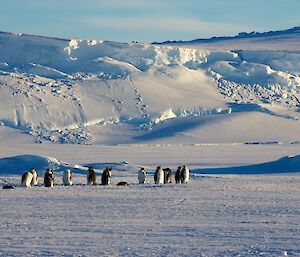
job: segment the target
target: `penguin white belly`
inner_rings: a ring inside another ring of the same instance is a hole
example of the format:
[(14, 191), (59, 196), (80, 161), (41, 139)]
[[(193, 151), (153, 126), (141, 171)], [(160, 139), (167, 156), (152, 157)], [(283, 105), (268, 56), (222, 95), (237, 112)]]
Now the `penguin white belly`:
[(33, 171), (32, 174), (33, 178), (32, 176), (32, 183), (34, 186), (38, 185), (38, 176), (36, 171)]
[(112, 173), (110, 170), (108, 174), (108, 180), (107, 178), (108, 184), (108, 185), (112, 183), (111, 182)]
[(71, 185), (73, 184), (72, 179), (71, 172), (69, 171), (64, 171), (63, 176), (63, 184), (66, 186)]
[(189, 169), (187, 169), (183, 171), (183, 175), (184, 179), (183, 178), (183, 183), (188, 183), (189, 181)]
[(158, 182), (157, 184), (164, 184), (164, 172), (161, 168), (158, 172), (157, 178)]
[(21, 186), (24, 187), (30, 187), (31, 185), (32, 180), (33, 176), (32, 173), (28, 172), (26, 172), (23, 176), (25, 177), (22, 179)]

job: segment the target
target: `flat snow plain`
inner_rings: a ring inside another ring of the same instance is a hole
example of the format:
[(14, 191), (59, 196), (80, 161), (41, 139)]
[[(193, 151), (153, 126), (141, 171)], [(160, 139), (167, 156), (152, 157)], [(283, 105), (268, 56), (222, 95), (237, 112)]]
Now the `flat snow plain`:
[[(199, 145), (133, 145), (111, 146), (90, 146), (33, 144), (24, 146), (20, 145), (0, 145), (0, 158), (28, 154), (54, 157), (66, 163), (82, 165), (93, 164), (96, 168), (107, 163), (117, 168), (113, 172), (113, 184), (109, 186), (85, 186), (85, 176), (81, 170), (74, 174), (75, 185), (70, 187), (61, 186), (61, 173), (56, 174), (58, 185), (53, 188), (35, 187), (27, 189), (18, 187), (13, 190), (0, 190), (1, 221), (0, 226), (0, 256), (300, 256), (300, 230), (299, 226), (300, 208), (300, 173), (272, 174), (240, 175), (221, 174), (215, 175), (201, 175), (198, 168), (228, 167), (248, 165), (273, 161), (285, 156), (299, 155), (299, 145), (245, 145), (241, 144)], [(169, 185), (157, 186), (153, 184), (153, 172), (156, 165), (168, 166), (174, 169), (178, 164), (188, 164), (193, 173), (190, 183), (186, 185)], [(137, 185), (137, 171), (139, 165), (145, 165), (149, 171), (147, 185)], [(4, 185), (6, 181), (11, 184), (19, 184), (20, 176), (5, 176), (0, 174), (0, 185)], [(129, 181), (131, 186), (123, 187), (116, 187), (117, 181)], [(42, 177), (44, 171), (38, 171)]]

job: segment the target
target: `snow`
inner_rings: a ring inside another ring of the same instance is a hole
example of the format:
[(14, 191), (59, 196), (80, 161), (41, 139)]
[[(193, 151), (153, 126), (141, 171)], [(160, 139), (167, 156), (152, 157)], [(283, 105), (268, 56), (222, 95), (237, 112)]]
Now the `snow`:
[[(300, 97), (299, 34), (297, 28), (283, 32), (242, 34), (234, 38), (162, 44), (126, 43), (92, 40), (47, 38), (22, 34), (0, 33), (0, 205), (1, 209), (0, 236), (0, 256), (100, 256), (300, 256), (299, 208), (300, 130), (299, 111)], [(176, 169), (184, 164), (190, 169), (190, 182), (186, 184), (155, 185), (153, 175), (157, 167)], [(95, 169), (99, 181), (105, 167), (112, 167), (112, 184), (108, 186), (86, 186), (86, 170), (91, 166)], [(37, 168), (40, 185), (29, 188), (20, 188), (21, 175), (33, 167)], [(45, 169), (51, 167), (54, 171), (56, 180), (53, 189), (42, 186)], [(62, 186), (62, 173), (69, 168), (73, 173), (73, 186)], [(142, 166), (147, 170), (146, 184), (138, 185), (138, 172)], [(129, 182), (129, 186), (117, 187), (119, 181)], [(15, 186), (13, 190), (1, 189), (5, 185)]]
[(168, 119), (171, 119), (177, 117), (172, 110), (173, 109), (170, 109), (162, 113), (162, 115), (158, 118), (154, 120), (155, 125), (156, 124), (159, 123)]
[[(52, 188), (47, 188), (40, 186), (27, 189), (19, 187), (20, 176), (0, 176), (1, 186), (6, 182), (18, 186), (12, 190), (0, 190), (1, 221), (0, 254), (4, 256), (69, 255), (80, 255), (89, 256), (110, 255), (149, 256), (154, 255), (225, 256), (257, 256), (281, 256), (285, 254), (296, 256), (300, 254), (299, 243), (299, 173), (246, 175), (201, 175), (193, 171), (197, 167), (229, 166), (263, 162), (277, 158), (283, 154), (292, 155), (299, 152), (299, 147), (294, 145), (177, 145), (161, 145), (95, 146), (44, 144), (40, 145), (34, 144), (25, 150), (16, 145), (0, 146), (0, 156), (13, 156), (21, 152), (37, 152), (58, 157), (67, 162), (81, 166), (92, 164), (103, 171), (104, 167), (116, 161), (112, 174), (112, 186), (86, 186), (85, 173), (74, 173), (74, 186), (62, 187), (62, 172), (55, 171), (57, 185)], [(158, 162), (164, 167), (171, 167), (174, 172), (177, 165), (187, 164), (191, 169), (191, 181), (187, 184), (154, 185), (153, 173)], [(139, 185), (137, 173), (139, 169), (137, 164), (145, 164), (148, 173), (145, 185)], [(122, 188), (115, 185), (120, 181), (127, 181), (131, 184)], [(278, 161), (283, 164), (287, 163), (286, 158)], [(38, 164), (40, 159), (30, 158)], [(42, 176), (44, 171), (39, 169), (39, 175)], [(299, 166), (299, 155), (295, 164)], [(278, 163), (274, 162), (272, 166), (276, 167)]]
[[(180, 126), (183, 117), (191, 117), (199, 123), (203, 120), (215, 119), (214, 115), (218, 114), (217, 120), (233, 120), (235, 111), (245, 119), (253, 115), (251, 110), (243, 111), (243, 106), (249, 103), (265, 107), (255, 109), (265, 114), (267, 121), (272, 120), (271, 114), (284, 118), (276, 121), (282, 127), (286, 125), (286, 119), (291, 116), (297, 119), (300, 99), (299, 52), (290, 49), (282, 50), (258, 50), (248, 49), (240, 50), (207, 49), (197, 42), (191, 46), (184, 44), (166, 46), (137, 43), (122, 43), (96, 40), (64, 39), (49, 38), (20, 34), (0, 33), (0, 58), (1, 66), (0, 87), (1, 93), (0, 100), (0, 122), (6, 130), (12, 129), (27, 141), (85, 144), (102, 144), (137, 143), (137, 139), (143, 139), (162, 123), (169, 130), (173, 137), (182, 143), (190, 143), (189, 137), (183, 137), (172, 130), (174, 122)], [(257, 141), (256, 135), (261, 135), (259, 140), (298, 141), (299, 137), (294, 133), (272, 133), (268, 136), (262, 137), (266, 133), (260, 129), (255, 135), (246, 137), (232, 133), (232, 137), (224, 141), (237, 142)], [(209, 137), (193, 137), (194, 143), (212, 143)], [(299, 126), (299, 121), (290, 122), (292, 130)], [(263, 111), (273, 109), (274, 104), (282, 107), (278, 113), (278, 108), (270, 112)], [(293, 30), (289, 36), (297, 37)], [(230, 107), (236, 102), (235, 110)], [(162, 142), (168, 139), (161, 137)], [(208, 43), (214, 45), (216, 41)], [(229, 40), (241, 40), (237, 38)]]
[(149, 256), (154, 255), (207, 256), (281, 256), (286, 253), (294, 257), (300, 253), (297, 244), (299, 240), (299, 209), (297, 193), (299, 189), (299, 177), (278, 177), (244, 177), (207, 177), (196, 179), (188, 186), (178, 185), (163, 187), (150, 185), (122, 187), (80, 186), (45, 188), (33, 188), (29, 190), (16, 189), (12, 191), (1, 190), (1, 222), (2, 228), (0, 253), (5, 256), (66, 255), (89, 256), (110, 255)]
[(299, 51), (300, 45), (299, 41), (300, 35), (300, 27), (296, 27), (287, 30), (277, 31), (273, 31), (261, 33), (253, 32), (249, 33), (245, 32), (240, 33), (234, 37), (214, 37), (210, 39), (198, 39), (190, 41), (169, 41), (157, 44), (162, 45), (182, 46), (190, 48), (202, 49), (211, 50), (221, 50), (225, 51), (236, 50), (258, 50), (289, 51)]

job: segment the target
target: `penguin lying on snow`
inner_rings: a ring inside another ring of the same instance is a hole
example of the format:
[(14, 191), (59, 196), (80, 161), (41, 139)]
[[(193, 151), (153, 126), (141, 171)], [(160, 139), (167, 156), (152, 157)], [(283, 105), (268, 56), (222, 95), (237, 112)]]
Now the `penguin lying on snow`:
[(4, 189), (13, 189), (15, 188), (11, 185), (5, 185), (1, 188)]
[(129, 183), (125, 181), (121, 181), (117, 183), (117, 186), (128, 186), (129, 184)]

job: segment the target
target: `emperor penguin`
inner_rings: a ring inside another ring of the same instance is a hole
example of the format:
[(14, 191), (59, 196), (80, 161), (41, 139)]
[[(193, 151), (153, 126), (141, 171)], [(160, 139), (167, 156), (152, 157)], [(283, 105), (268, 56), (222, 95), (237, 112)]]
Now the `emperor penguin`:
[(156, 170), (154, 175), (155, 183), (156, 184), (164, 184), (164, 172), (161, 168), (161, 166), (158, 166)]
[(111, 182), (112, 172), (112, 168), (110, 167), (108, 167), (103, 171), (101, 179), (101, 184), (104, 185), (109, 185)]
[(53, 187), (54, 185), (54, 177), (53, 170), (49, 168), (47, 168), (44, 176), (44, 186), (47, 187)]
[(164, 170), (163, 168), (164, 174), (164, 184), (172, 183), (173, 178), (173, 174), (171, 169), (169, 168), (165, 168)]
[(182, 174), (181, 183), (188, 183), (189, 181), (189, 169), (185, 166), (183, 166), (182, 170)]
[(176, 171), (175, 176), (175, 182), (177, 183), (181, 183), (181, 174), (182, 168), (183, 167), (179, 166)]
[(32, 181), (32, 185), (37, 186), (38, 184), (38, 176), (37, 172), (33, 167), (30, 172), (31, 172), (33, 176)]
[(147, 174), (145, 170), (145, 168), (141, 167), (141, 168), (138, 172), (138, 178), (139, 184), (144, 184), (146, 179), (146, 174)]
[(89, 167), (87, 173), (87, 184), (90, 185), (96, 185), (97, 183), (96, 173), (95, 172), (93, 168), (91, 167)]
[(63, 185), (67, 186), (71, 186), (73, 184), (72, 177), (72, 171), (69, 169), (68, 169), (64, 171), (63, 174)]
[(27, 172), (25, 172), (22, 176), (21, 183), (21, 187), (31, 187), (32, 180), (33, 178), (33, 174), (29, 171)]

